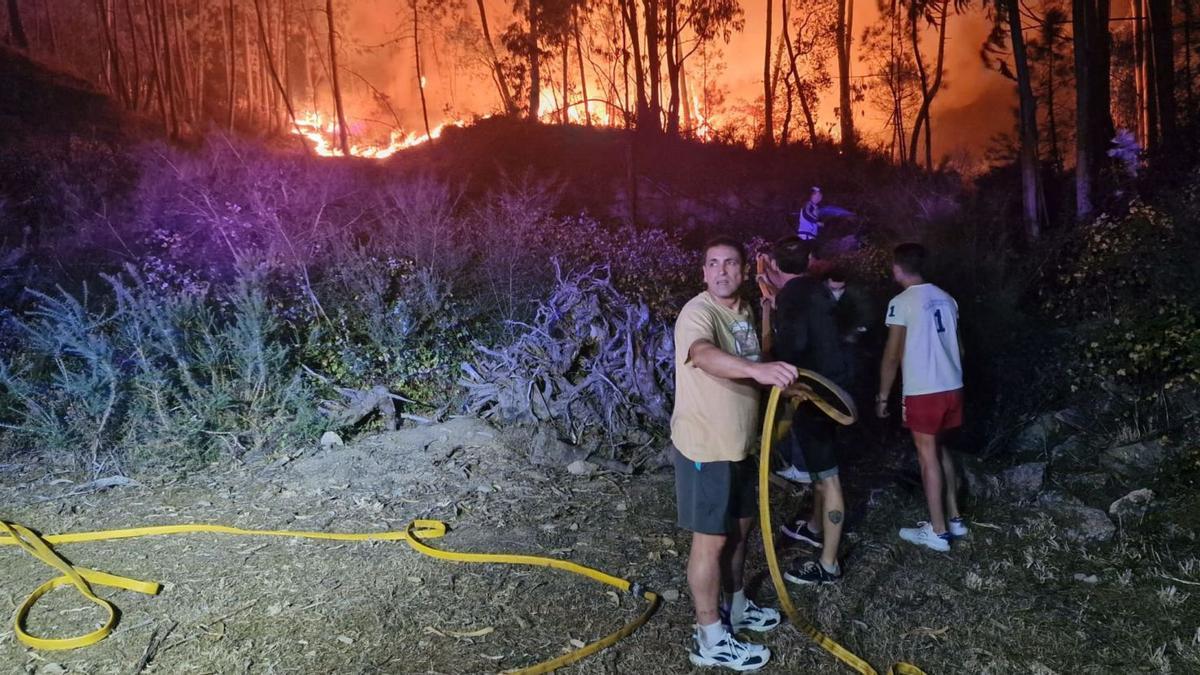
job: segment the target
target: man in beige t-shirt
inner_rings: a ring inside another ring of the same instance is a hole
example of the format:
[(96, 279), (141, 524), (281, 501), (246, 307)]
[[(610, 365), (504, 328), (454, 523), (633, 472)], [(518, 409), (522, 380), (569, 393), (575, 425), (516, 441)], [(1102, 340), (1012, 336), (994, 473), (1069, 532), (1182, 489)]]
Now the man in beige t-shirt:
[(745, 597), (743, 582), (746, 538), (752, 526), (756, 503), (754, 462), (748, 455), (759, 429), (759, 395), (761, 386), (787, 387), (798, 377), (796, 367), (782, 362), (761, 363), (761, 351), (750, 306), (738, 296), (749, 269), (743, 249), (738, 241), (719, 237), (705, 247), (703, 271), (706, 290), (683, 306), (675, 326), (676, 397), (671, 425), (673, 442), (678, 451), (675, 464), (679, 526), (693, 533), (687, 573), (698, 625), (689, 657), (694, 665), (727, 667), (738, 671), (758, 670), (771, 658), (767, 647), (737, 640), (732, 633), (741, 630), (767, 631), (781, 623), (777, 610), (759, 607)]

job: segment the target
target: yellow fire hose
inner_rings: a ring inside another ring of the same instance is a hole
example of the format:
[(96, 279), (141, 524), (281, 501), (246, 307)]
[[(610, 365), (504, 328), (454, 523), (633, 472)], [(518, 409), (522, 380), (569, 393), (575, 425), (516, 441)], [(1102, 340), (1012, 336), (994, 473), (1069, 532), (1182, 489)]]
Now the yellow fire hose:
[[(828, 636), (822, 633), (800, 615), (790, 598), (775, 551), (773, 527), (771, 523), (769, 493), (770, 463), (772, 447), (783, 435), (782, 431), (791, 420), (787, 418), (777, 425), (776, 418), (781, 397), (784, 393), (800, 403), (811, 402), (833, 419), (843, 425), (852, 424), (856, 418), (856, 412), (851, 398), (837, 385), (816, 373), (800, 369), (801, 381), (806, 378), (818, 382), (831, 390), (841, 401), (848, 413), (835, 407), (815, 393), (812, 388), (803, 384), (795, 385), (785, 392), (777, 388), (772, 388), (767, 405), (761, 439), (759, 466), (759, 516), (764, 549), (772, 581), (780, 603), (791, 624), (836, 658), (862, 675), (877, 675), (877, 671), (867, 662)], [(890, 675), (925, 675), (921, 668), (902, 662), (894, 665), (888, 671)]]
[[(570, 561), (527, 555), (452, 552), (433, 548), (422, 540), (442, 537), (447, 530), (444, 522), (433, 520), (413, 520), (404, 531), (364, 533), (340, 533), (244, 529), (220, 525), (202, 524), (171, 525), (41, 536), (21, 525), (0, 520), (0, 528), (8, 534), (0, 536), (0, 545), (16, 545), (39, 560), (57, 569), (61, 574), (36, 588), (16, 610), (13, 621), (15, 633), (20, 641), (33, 648), (48, 650), (74, 649), (96, 643), (111, 634), (117, 621), (115, 606), (92, 591), (92, 585), (109, 586), (154, 595), (162, 588), (158, 583), (127, 578), (72, 565), (54, 551), (50, 544), (78, 543), (159, 535), (198, 533), (292, 537), (346, 541), (404, 541), (417, 552), (436, 559), (468, 563), (509, 564), (548, 567), (573, 573), (615, 587), (647, 601), (646, 607), (639, 616), (611, 634), (562, 656), (511, 672), (530, 675), (551, 672), (608, 647), (630, 635), (647, 621), (659, 605), (659, 596), (640, 585)], [(105, 609), (108, 617), (101, 627), (87, 634), (66, 638), (43, 638), (29, 634), (25, 628), (26, 618), (33, 605), (46, 593), (54, 588), (71, 583), (89, 601)]]
[[(648, 601), (641, 614), (615, 632), (564, 655), (523, 669), (508, 672), (531, 675), (551, 672), (615, 644), (645, 624), (660, 604), (659, 596), (638, 584), (570, 561), (530, 555), (449, 552), (429, 546), (423, 540), (443, 537), (447, 528), (443, 521), (414, 519), (405, 530), (368, 533), (338, 533), (303, 531), (245, 529), (215, 524), (180, 524), (42, 536), (23, 526), (0, 520), (0, 545), (15, 545), (62, 573), (36, 588), (14, 612), (13, 626), (19, 640), (30, 647), (47, 650), (73, 649), (97, 643), (111, 633), (117, 623), (115, 605), (92, 592), (92, 584), (156, 595), (161, 587), (158, 583), (133, 579), (73, 565), (57, 554), (50, 545), (90, 542), (170, 534), (209, 533), (303, 538), (346, 541), (405, 541), (414, 551), (439, 560), (468, 563), (509, 564), (548, 567), (573, 573), (614, 587)], [(802, 382), (785, 392), (774, 387), (769, 396), (762, 434), (759, 468), (760, 523), (766, 558), (780, 604), (793, 625), (842, 662), (862, 675), (878, 675), (871, 665), (805, 621), (790, 599), (775, 552), (769, 497), (770, 462), (772, 446), (785, 432), (790, 420), (776, 421), (781, 395), (786, 394), (794, 400), (810, 402), (843, 426), (854, 423), (857, 415), (851, 400), (838, 386), (815, 372), (800, 370), (802, 378), (821, 384), (841, 400), (844, 410), (833, 405)], [(108, 618), (98, 629), (83, 635), (65, 638), (41, 638), (25, 631), (26, 617), (33, 606), (46, 592), (70, 583), (88, 600), (106, 610)], [(921, 669), (901, 661), (887, 671), (892, 675), (925, 675)]]

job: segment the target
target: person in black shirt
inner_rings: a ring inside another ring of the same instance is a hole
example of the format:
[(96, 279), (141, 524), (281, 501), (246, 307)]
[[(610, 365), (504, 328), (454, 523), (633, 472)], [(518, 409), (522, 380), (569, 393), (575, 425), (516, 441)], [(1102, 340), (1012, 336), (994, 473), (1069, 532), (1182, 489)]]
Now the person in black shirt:
[(871, 329), (877, 325), (876, 310), (864, 290), (850, 279), (844, 270), (835, 267), (824, 273), (824, 285), (835, 304), (834, 314), (843, 347), (848, 372), (844, 382), (839, 382), (853, 398), (859, 409), (870, 409), (875, 381), (867, 366), (871, 361), (876, 335)]
[[(822, 281), (807, 274), (811, 245), (797, 237), (785, 237), (774, 244), (768, 261), (769, 279), (780, 288), (773, 298), (774, 358), (818, 373), (844, 387), (851, 374), (850, 366), (836, 320), (836, 302)], [(805, 465), (797, 468), (810, 474), (815, 486), (812, 515), (783, 528), (784, 535), (812, 544), (822, 550), (819, 559), (794, 566), (785, 573), (785, 578), (793, 583), (810, 584), (834, 582), (842, 577), (837, 555), (844, 517), (844, 499), (840, 482), (835, 443), (836, 424), (813, 405), (800, 405), (791, 425)]]

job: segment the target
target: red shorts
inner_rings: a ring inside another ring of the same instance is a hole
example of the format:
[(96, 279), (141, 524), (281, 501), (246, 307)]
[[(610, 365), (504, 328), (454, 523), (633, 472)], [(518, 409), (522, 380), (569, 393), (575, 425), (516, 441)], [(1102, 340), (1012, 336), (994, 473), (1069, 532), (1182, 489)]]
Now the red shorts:
[(963, 419), (963, 389), (904, 397), (902, 406), (903, 422), (913, 432), (935, 435), (943, 431), (961, 427)]

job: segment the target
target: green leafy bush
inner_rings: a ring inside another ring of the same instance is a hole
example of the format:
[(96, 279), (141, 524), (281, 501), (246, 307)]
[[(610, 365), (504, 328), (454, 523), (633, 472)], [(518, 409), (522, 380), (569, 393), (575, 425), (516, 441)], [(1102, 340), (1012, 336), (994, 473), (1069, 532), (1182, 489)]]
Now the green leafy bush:
[(1122, 214), (1106, 214), (1079, 230), (1065, 248), (1051, 276), (1039, 291), (1042, 311), (1055, 324), (1077, 327), (1066, 362), (1072, 388), (1084, 388), (1101, 379), (1132, 386), (1143, 392), (1200, 381), (1200, 313), (1197, 300), (1198, 285), (1185, 232), (1181, 232), (1171, 214), (1135, 201)]

